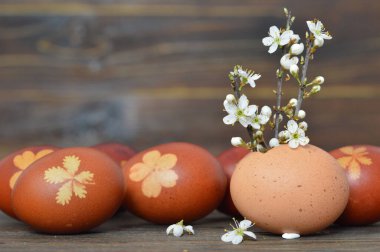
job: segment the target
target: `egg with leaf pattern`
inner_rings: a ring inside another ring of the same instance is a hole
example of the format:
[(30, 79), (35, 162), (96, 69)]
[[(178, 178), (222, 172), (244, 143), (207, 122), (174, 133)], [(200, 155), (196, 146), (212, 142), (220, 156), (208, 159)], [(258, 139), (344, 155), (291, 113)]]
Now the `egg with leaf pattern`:
[(16, 151), (11, 153), (5, 157), (0, 161), (0, 209), (5, 213), (11, 217), (16, 218), (13, 210), (11, 204), (11, 194), (15, 184), (18, 179), (23, 172), (33, 163), (37, 160), (42, 158), (58, 149), (57, 147), (49, 146), (31, 146)]
[(122, 201), (124, 193), (124, 183), (121, 170), (117, 164), (105, 154), (92, 148), (74, 147), (59, 150), (33, 163), (19, 178), (15, 185), (12, 195), (12, 206), (17, 217), (38, 231), (55, 234), (65, 234), (85, 232), (99, 225), (112, 216), (118, 209)]

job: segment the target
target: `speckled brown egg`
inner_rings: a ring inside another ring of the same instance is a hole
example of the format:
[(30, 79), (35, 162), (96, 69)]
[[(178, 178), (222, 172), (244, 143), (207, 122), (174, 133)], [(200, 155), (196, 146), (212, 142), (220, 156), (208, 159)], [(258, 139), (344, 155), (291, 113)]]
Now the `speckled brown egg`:
[(124, 165), (124, 174), (125, 180), (128, 185), (124, 202), (125, 207), (136, 215), (154, 223), (165, 224), (173, 224), (183, 219), (186, 223), (202, 218), (214, 210), (220, 203), (224, 196), (226, 188), (226, 177), (216, 158), (203, 148), (192, 144), (174, 142), (153, 147), (137, 154)]
[(14, 211), (18, 218), (25, 222), (38, 231), (55, 234), (65, 234), (85, 232), (99, 225), (112, 216), (119, 207), (123, 199), (124, 183), (121, 170), (115, 162), (103, 153), (92, 148), (77, 147), (61, 149), (34, 163), (21, 175), (15, 185), (12, 195), (12, 203)]
[(248, 219), (256, 223), (258, 227), (270, 232), (277, 234), (289, 233), (310, 234), (323, 230), (335, 221), (343, 211), (348, 201), (349, 187), (345, 174), (338, 163), (330, 154), (312, 145), (292, 149), (285, 144), (270, 150), (266, 153), (250, 153), (239, 162), (231, 179), (231, 193), (233, 201), (240, 213)]
[(336, 222), (343, 225), (365, 225), (374, 223), (380, 221), (380, 147), (365, 145), (355, 145), (353, 146), (346, 146), (330, 152), (337, 160), (345, 172), (350, 186), (350, 194), (348, 203), (344, 212)]
[(92, 147), (106, 154), (118, 164), (121, 166), (133, 156), (137, 153), (131, 148), (125, 145), (118, 143), (104, 143), (93, 146)]
[(16, 218), (11, 205), (11, 193), (17, 180), (22, 173), (34, 162), (39, 159), (44, 157), (49, 154), (58, 149), (58, 148), (51, 146), (31, 146), (14, 152), (10, 154), (3, 158), (0, 162), (0, 209), (8, 215), (14, 218)]
[(228, 215), (239, 218), (240, 214), (234, 205), (231, 196), (229, 187), (231, 178), (234, 171), (238, 162), (246, 155), (250, 152), (248, 149), (239, 147), (233, 147), (221, 153), (217, 158), (221, 165), (227, 177), (227, 188), (224, 199), (218, 208), (218, 210)]

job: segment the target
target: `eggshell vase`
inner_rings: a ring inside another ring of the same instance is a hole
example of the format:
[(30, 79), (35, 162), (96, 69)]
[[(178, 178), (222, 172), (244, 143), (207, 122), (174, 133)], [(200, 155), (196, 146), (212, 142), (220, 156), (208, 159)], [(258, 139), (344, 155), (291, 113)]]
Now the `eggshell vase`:
[(13, 189), (16, 182), (20, 176), (31, 164), (37, 160), (42, 158), (49, 154), (58, 149), (57, 147), (49, 146), (31, 146), (14, 152), (10, 154), (3, 158), (0, 162), (0, 209), (5, 213), (11, 217), (17, 218), (15, 215), (11, 205), (11, 194)]
[(220, 203), (224, 196), (226, 188), (226, 177), (216, 158), (211, 155), (208, 151), (196, 145), (185, 143), (169, 143), (150, 148), (137, 154), (124, 165), (124, 175), (125, 181), (128, 185), (124, 202), (125, 207), (133, 213), (138, 216), (154, 223), (163, 224), (172, 224), (184, 219), (186, 223), (202, 218), (214, 210)]
[(133, 156), (137, 153), (131, 148), (125, 145), (117, 143), (103, 143), (96, 145), (92, 146), (92, 148), (94, 148), (106, 154), (118, 164), (121, 166)]
[(225, 173), (227, 177), (227, 188), (224, 199), (218, 208), (218, 210), (228, 215), (239, 218), (240, 214), (234, 205), (231, 197), (230, 190), (230, 180), (238, 162), (246, 155), (251, 152), (248, 149), (239, 147), (233, 147), (221, 153), (217, 158), (222, 166)]
[(374, 223), (380, 221), (380, 147), (365, 145), (355, 145), (353, 146), (347, 146), (331, 151), (331, 155), (335, 157), (344, 170), (350, 185), (350, 194), (348, 203), (343, 213), (336, 222), (342, 225), (365, 225)]
[(115, 162), (103, 153), (91, 148), (76, 147), (59, 150), (32, 164), (20, 177), (15, 185), (12, 196), (12, 202), (15, 214), (22, 220), (38, 231), (54, 234), (68, 234), (85, 232), (99, 225), (112, 216), (119, 207), (123, 199), (124, 183), (121, 170)]
[(294, 233), (303, 235), (315, 233), (327, 227), (335, 221), (343, 211), (348, 201), (349, 187), (345, 174), (335, 159), (326, 152), (312, 145), (292, 149), (286, 145), (281, 145), (270, 150), (265, 154), (256, 152), (248, 154), (239, 162), (231, 179), (231, 194), (234, 204), (242, 215), (255, 223), (260, 228), (275, 234)]

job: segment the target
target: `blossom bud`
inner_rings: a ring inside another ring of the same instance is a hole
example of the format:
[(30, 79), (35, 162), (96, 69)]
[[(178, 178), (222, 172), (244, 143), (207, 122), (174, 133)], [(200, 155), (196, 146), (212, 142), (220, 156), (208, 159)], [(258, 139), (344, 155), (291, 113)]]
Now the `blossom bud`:
[(230, 103), (234, 102), (235, 100), (235, 96), (231, 94), (229, 94), (226, 96), (226, 100)]
[(290, 57), (290, 54), (286, 54), (281, 58), (280, 63), (281, 65), (284, 69), (289, 70), (290, 66), (294, 64), (297, 64), (299, 60), (298, 57)]
[(298, 99), (293, 98), (291, 99), (290, 99), (288, 104), (293, 107), (297, 106), (298, 101), (296, 100)]
[(302, 43), (298, 44), (293, 44), (290, 48), (290, 54), (295, 55), (300, 55), (304, 50), (304, 44)]
[(269, 142), (269, 146), (273, 148), (277, 146), (279, 146), (279, 140), (276, 138), (272, 138)]
[(306, 112), (303, 110), (299, 110), (297, 117), (301, 119), (304, 119), (306, 115)]
[(310, 92), (313, 94), (317, 93), (321, 90), (321, 86), (320, 85), (317, 85), (313, 86)]
[(263, 106), (261, 109), (261, 114), (269, 117), (270, 115), (271, 117), (272, 112), (269, 106)]
[(240, 137), (232, 137), (231, 140), (231, 144), (236, 147), (240, 147), (240, 146), (244, 145), (244, 142), (242, 138)]
[(301, 39), (300, 38), (298, 34), (293, 34), (293, 36), (292, 34), (290, 38), (291, 40), (292, 41), (295, 43), (299, 43), (297, 42)]
[(279, 137), (282, 139), (287, 139), (291, 136), (290, 135), (289, 131), (285, 130), (287, 131), (283, 131), (279, 132)]
[(308, 124), (307, 123), (303, 121), (304, 122), (299, 123), (299, 128), (300, 128), (305, 131), (308, 129)]
[(321, 76), (317, 76), (312, 82), (314, 84), (320, 85), (324, 83), (324, 77)]
[(257, 131), (256, 131), (255, 135), (259, 137), (261, 137), (263, 134), (263, 132), (259, 130)]
[(322, 47), (324, 43), (324, 40), (323, 39), (315, 38), (314, 43), (314, 47)]
[(256, 146), (258, 152), (265, 152), (265, 149), (263, 145), (259, 144)]
[[(279, 120), (280, 122), (284, 119), (283, 118), (282, 114), (279, 114)], [(277, 114), (274, 115), (274, 120), (276, 120)]]
[(299, 67), (295, 64), (294, 64), (290, 66), (289, 70), (293, 77), (294, 75), (294, 77), (298, 76)]

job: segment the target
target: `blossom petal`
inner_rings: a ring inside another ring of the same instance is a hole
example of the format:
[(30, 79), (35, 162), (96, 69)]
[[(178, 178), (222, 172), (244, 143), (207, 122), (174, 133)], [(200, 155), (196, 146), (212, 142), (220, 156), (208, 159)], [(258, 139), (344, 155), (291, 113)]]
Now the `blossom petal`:
[(293, 134), (297, 132), (298, 127), (297, 123), (293, 120), (289, 120), (287, 124), (287, 128), (289, 132)]
[(169, 226), (166, 230), (167, 235), (171, 234), (170, 233), (174, 228), (176, 224), (173, 224)]
[(226, 99), (223, 103), (225, 109), (227, 113), (231, 114), (235, 114), (236, 113), (238, 109), (236, 105), (236, 104), (230, 102), (229, 103)]
[(131, 168), (129, 172), (129, 177), (132, 181), (137, 182), (142, 181), (153, 169), (153, 168), (143, 163), (135, 163)]
[(173, 154), (165, 154), (161, 156), (157, 162), (155, 169), (160, 171), (172, 169), (176, 164), (177, 162), (177, 156)]
[(268, 53), (272, 54), (273, 53), (277, 50), (278, 46), (278, 44), (277, 43), (273, 43), (270, 47), (268, 51)]
[(285, 45), (289, 43), (292, 35), (293, 35), (293, 31), (292, 30), (288, 30), (284, 32), (283, 32), (280, 38), (280, 44), (281, 46)]
[(264, 46), (269, 46), (273, 44), (274, 43), (274, 39), (271, 37), (266, 37), (262, 39), (262, 42)]
[(304, 146), (308, 144), (310, 140), (309, 139), (308, 137), (300, 137), (299, 140), (299, 144), (302, 146)]
[(295, 233), (284, 233), (282, 236), (282, 238), (287, 239), (296, 239), (300, 237), (300, 235)]
[(144, 163), (149, 166), (153, 168), (155, 167), (156, 163), (159, 159), (161, 155), (161, 153), (157, 150), (153, 150), (155, 151), (146, 152), (148, 153), (144, 154), (143, 159), (142, 157), (143, 163)]
[(256, 239), (256, 236), (253, 232), (249, 231), (244, 231), (244, 234), (254, 239)]
[(251, 105), (249, 106), (244, 110), (244, 114), (247, 116), (251, 116), (257, 113), (258, 107), (255, 105)]
[(234, 237), (232, 241), (232, 243), (236, 245), (241, 243), (243, 239), (243, 236), (241, 235), (238, 235), (234, 236)]
[(244, 220), (240, 222), (239, 225), (240, 228), (245, 230), (252, 226), (252, 222), (249, 220)]
[(274, 38), (278, 37), (280, 36), (280, 32), (279, 28), (275, 26), (271, 26), (269, 30), (269, 35)]
[(316, 24), (315, 25), (315, 30), (320, 31), (322, 30), (324, 26), (323, 26), (322, 22), (318, 20)]
[(331, 38), (333, 37), (325, 33), (324, 33), (320, 35), (322, 36), (321, 37), (324, 39), (328, 39), (327, 40), (333, 39)]
[(175, 225), (173, 229), (173, 235), (177, 237), (178, 237), (182, 236), (183, 232), (183, 227), (179, 225)]
[(308, 21), (306, 22), (309, 29), (313, 34), (315, 30), (315, 23), (312, 21)]
[(300, 145), (299, 144), (298, 140), (294, 139), (291, 139), (288, 144), (290, 148), (296, 148)]
[(142, 184), (142, 191), (145, 196), (149, 198), (154, 198), (158, 197), (161, 192), (161, 185), (159, 181), (156, 177), (156, 173), (151, 173), (150, 175), (145, 178)]
[(190, 225), (186, 226), (185, 225), (184, 230), (187, 231), (189, 233), (194, 234), (194, 230), (192, 226)]
[(178, 176), (176, 172), (172, 170), (164, 170), (166, 171), (161, 171), (156, 174), (156, 178), (158, 179), (161, 186), (168, 188), (173, 187), (176, 185), (176, 181), (178, 180)]
[(231, 242), (234, 238), (236, 235), (234, 231), (230, 231), (228, 232), (223, 235), (222, 234), (221, 240), (225, 242)]
[(264, 115), (258, 115), (260, 125), (261, 124), (262, 125), (266, 124), (269, 120), (270, 118), (268, 116)]
[(233, 124), (237, 121), (237, 117), (233, 114), (230, 114), (228, 115), (223, 118), (223, 122), (228, 125), (232, 125)]
[(246, 95), (242, 95), (239, 99), (238, 103), (238, 107), (242, 110), (243, 110), (248, 107), (249, 103), (248, 99)]
[(239, 122), (242, 126), (246, 128), (250, 123), (250, 117), (246, 117), (242, 116), (243, 117), (239, 117)]
[(250, 124), (254, 129), (259, 130), (261, 128), (260, 124), (255, 122), (251, 122), (251, 124)]

